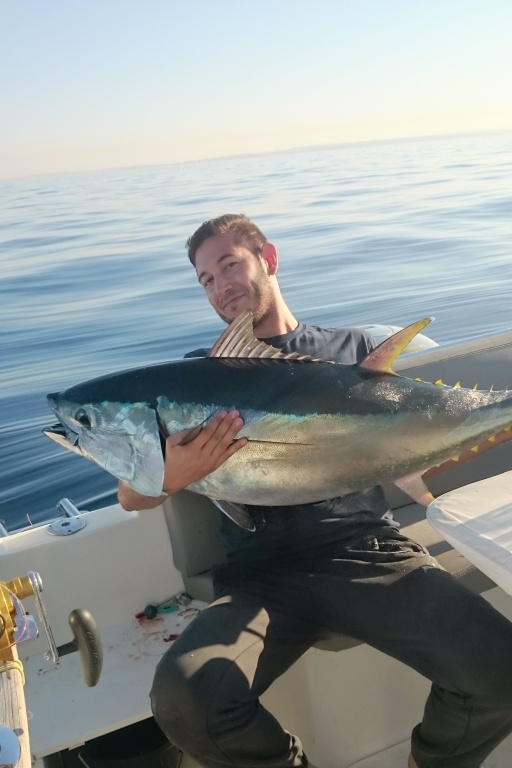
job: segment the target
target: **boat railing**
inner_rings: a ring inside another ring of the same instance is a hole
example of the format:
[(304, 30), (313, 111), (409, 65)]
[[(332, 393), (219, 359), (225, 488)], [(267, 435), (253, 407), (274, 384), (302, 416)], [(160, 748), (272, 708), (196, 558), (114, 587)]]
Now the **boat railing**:
[(86, 524), (86, 520), (83, 515), (87, 513), (87, 510), (79, 510), (71, 500), (67, 498), (63, 498), (57, 503), (56, 507), (62, 513), (57, 517), (18, 528), (11, 532), (0, 521), (0, 538), (8, 537), (14, 533), (16, 534), (25, 531), (48, 526), (48, 532), (53, 535), (60, 536), (68, 536), (82, 529)]

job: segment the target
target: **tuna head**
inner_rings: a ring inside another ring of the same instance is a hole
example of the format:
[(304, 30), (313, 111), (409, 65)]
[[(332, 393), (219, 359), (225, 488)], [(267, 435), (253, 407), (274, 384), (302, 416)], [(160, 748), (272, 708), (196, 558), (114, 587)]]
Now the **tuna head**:
[(59, 420), (58, 424), (43, 430), (44, 434), (65, 448), (94, 461), (101, 467), (143, 495), (160, 496), (162, 489), (164, 462), (155, 409), (143, 403), (93, 402), (82, 402), (72, 395), (73, 390), (48, 395), (48, 403)]

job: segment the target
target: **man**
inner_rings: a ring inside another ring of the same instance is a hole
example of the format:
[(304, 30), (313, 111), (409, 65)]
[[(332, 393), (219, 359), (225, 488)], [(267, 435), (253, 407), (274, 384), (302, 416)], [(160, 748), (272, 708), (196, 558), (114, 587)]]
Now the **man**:
[[(286, 732), (258, 701), (262, 693), (311, 646), (328, 633), (344, 633), (368, 643), (406, 663), (434, 682), (422, 722), (413, 730), (408, 768), (475, 768), (512, 729), (512, 678), (508, 661), (512, 644), (512, 625), (479, 596), (469, 592), (441, 569), (422, 547), (400, 534), (386, 515), (387, 505), (380, 488), (298, 507), (248, 507), (256, 529), (250, 533), (223, 519), (227, 562), (214, 570), (215, 600), (175, 642), (158, 665), (151, 694), (154, 717), (170, 740), (207, 767), (284, 768), (309, 765), (299, 738)], [(348, 364), (359, 362), (373, 346), (369, 335), (357, 329), (333, 330), (304, 325), (295, 318), (282, 297), (277, 280), (278, 258), (276, 249), (250, 220), (241, 215), (226, 215), (204, 223), (187, 242), (189, 257), (212, 308), (229, 324), (244, 310), (253, 310), (255, 335), (274, 346)], [(121, 483), (118, 498), (126, 509), (152, 508), (169, 495), (212, 472), (247, 443), (237, 436), (243, 424), (238, 411), (216, 414), (195, 439), (181, 446), (181, 434), (167, 438), (163, 496), (158, 499), (142, 497)]]

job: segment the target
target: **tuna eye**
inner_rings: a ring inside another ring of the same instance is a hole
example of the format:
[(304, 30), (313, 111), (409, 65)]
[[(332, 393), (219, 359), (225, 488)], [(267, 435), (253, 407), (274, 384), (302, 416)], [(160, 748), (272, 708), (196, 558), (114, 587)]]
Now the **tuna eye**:
[(75, 415), (75, 420), (82, 426), (87, 429), (91, 429), (92, 425), (91, 421), (85, 410), (79, 409)]

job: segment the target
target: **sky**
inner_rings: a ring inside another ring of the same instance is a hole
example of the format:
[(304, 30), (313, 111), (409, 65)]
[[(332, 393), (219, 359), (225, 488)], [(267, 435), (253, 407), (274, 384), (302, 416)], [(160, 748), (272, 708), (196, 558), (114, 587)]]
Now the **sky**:
[(0, 178), (117, 167), (187, 162), (205, 158), (274, 151), (298, 147), (396, 138), (512, 129), (512, 0), (179, 0), (0, 0)]

